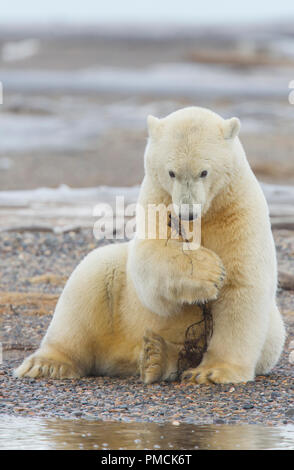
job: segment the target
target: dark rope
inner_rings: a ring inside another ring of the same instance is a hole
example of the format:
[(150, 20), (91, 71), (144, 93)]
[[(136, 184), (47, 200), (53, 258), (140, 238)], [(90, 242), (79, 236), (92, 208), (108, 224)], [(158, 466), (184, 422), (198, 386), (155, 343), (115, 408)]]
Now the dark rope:
[[(210, 305), (207, 302), (200, 305), (202, 312), (202, 319), (188, 327), (185, 333), (185, 339), (183, 347), (179, 353), (178, 362), (178, 377), (181, 377), (182, 372), (190, 368), (195, 368), (200, 364), (204, 354), (207, 350), (209, 342), (212, 336), (213, 330), (213, 319)], [(177, 232), (180, 237), (186, 242), (189, 242), (180, 218), (173, 217), (170, 212), (168, 215), (168, 226)]]
[(211, 309), (208, 303), (201, 304), (203, 318), (199, 321), (189, 326), (186, 331), (185, 336), (185, 341), (182, 349), (179, 354), (178, 363), (178, 376), (180, 376), (182, 372), (188, 369), (197, 367), (200, 363), (207, 348), (213, 332), (213, 319)]

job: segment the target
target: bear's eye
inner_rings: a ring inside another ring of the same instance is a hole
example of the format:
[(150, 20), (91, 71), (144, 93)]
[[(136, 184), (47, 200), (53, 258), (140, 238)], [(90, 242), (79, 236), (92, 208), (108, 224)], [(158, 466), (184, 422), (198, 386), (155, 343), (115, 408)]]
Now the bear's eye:
[(169, 171), (169, 174), (171, 178), (175, 178), (175, 173), (173, 171)]
[(205, 178), (207, 176), (208, 172), (207, 170), (203, 170), (200, 174), (201, 179), (202, 178)]

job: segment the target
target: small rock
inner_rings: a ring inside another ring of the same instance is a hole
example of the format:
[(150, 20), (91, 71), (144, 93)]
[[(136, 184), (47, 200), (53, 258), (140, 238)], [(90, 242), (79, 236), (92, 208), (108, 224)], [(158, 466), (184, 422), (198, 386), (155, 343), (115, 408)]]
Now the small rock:
[(214, 420), (213, 423), (214, 424), (223, 424), (226, 422), (222, 419), (218, 418)]
[(285, 416), (290, 417), (288, 418), (293, 418), (294, 416), (294, 408), (291, 408), (285, 412)]
[(254, 408), (254, 405), (249, 403), (247, 405), (246, 403), (243, 407), (244, 410), (245, 408), (245, 410)]
[(279, 272), (279, 277), (278, 275), (279, 281), (279, 285), (282, 289), (287, 290), (294, 290), (294, 275), (286, 272), (280, 271)]

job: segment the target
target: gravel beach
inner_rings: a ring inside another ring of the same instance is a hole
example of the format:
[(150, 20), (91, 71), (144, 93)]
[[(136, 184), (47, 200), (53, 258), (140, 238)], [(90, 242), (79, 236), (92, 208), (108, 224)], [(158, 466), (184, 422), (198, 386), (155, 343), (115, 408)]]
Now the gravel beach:
[[(0, 370), (0, 414), (31, 417), (89, 419), (134, 422), (173, 422), (200, 424), (253, 424), (280, 425), (294, 422), (293, 398), (294, 394), (293, 365), (289, 361), (289, 354), (293, 348), (294, 330), (294, 290), (278, 290), (278, 302), (283, 314), (288, 333), (285, 348), (280, 361), (270, 375), (257, 377), (254, 382), (235, 385), (194, 386), (177, 383), (144, 385), (136, 378), (122, 379), (103, 377), (90, 377), (77, 380), (61, 380), (29, 379), (15, 380), (12, 375), (12, 370), (27, 355), (36, 349), (48, 326), (58, 297), (68, 276), (77, 264), (89, 251), (105, 242), (95, 240), (90, 229), (61, 234), (34, 232), (4, 232), (0, 234), (0, 314), (2, 326), (3, 363)], [(293, 274), (294, 248), (294, 231), (280, 230), (274, 232), (278, 257), (279, 269)]]

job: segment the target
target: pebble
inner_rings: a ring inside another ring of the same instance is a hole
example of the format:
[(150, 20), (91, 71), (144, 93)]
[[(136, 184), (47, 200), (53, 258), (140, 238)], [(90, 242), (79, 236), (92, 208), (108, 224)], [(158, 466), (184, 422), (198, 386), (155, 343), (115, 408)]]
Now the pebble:
[(294, 408), (291, 408), (285, 412), (285, 416), (287, 416), (289, 418), (294, 418)]
[(253, 409), (254, 407), (254, 405), (252, 404), (245, 404), (243, 407), (243, 409), (248, 410), (249, 409)]

